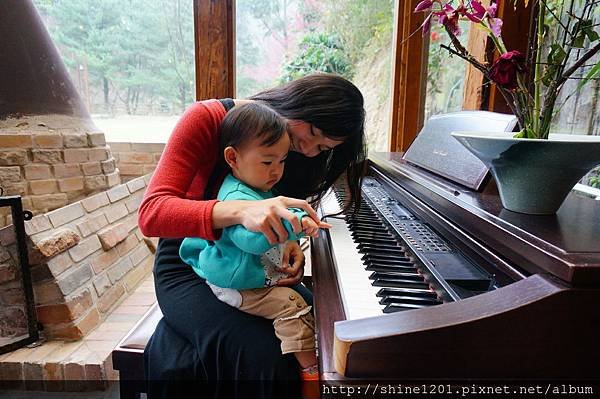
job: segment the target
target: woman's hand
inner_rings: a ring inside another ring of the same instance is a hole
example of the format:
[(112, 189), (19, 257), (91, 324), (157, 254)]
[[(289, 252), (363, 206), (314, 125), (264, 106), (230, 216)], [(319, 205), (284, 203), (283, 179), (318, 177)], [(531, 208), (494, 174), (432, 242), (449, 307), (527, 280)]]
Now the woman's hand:
[(277, 285), (284, 286), (291, 286), (300, 283), (304, 274), (305, 256), (299, 244), (295, 241), (288, 241), (286, 244), (282, 260), (282, 265), (278, 271), (288, 274), (289, 277), (281, 279), (277, 282)]
[(303, 209), (318, 225), (320, 222), (315, 210), (306, 201), (282, 196), (259, 201), (225, 201), (217, 203), (213, 210), (213, 227), (220, 228), (235, 224), (241, 224), (248, 230), (264, 234), (270, 245), (287, 242), (288, 234), (282, 223), (282, 219), (289, 221), (295, 233), (299, 233), (302, 229), (301, 224), (295, 214), (287, 209), (290, 208), (296, 208)]

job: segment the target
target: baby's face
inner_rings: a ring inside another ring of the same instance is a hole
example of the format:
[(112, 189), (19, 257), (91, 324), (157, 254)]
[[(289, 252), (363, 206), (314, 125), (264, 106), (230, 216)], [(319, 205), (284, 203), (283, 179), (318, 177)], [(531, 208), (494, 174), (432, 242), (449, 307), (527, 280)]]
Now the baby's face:
[(246, 184), (254, 188), (264, 191), (269, 191), (281, 178), (283, 174), (285, 162), (290, 146), (290, 140), (287, 132), (274, 144), (270, 146), (260, 146), (260, 139), (257, 139), (235, 152), (237, 153), (235, 165), (231, 165), (234, 176)]

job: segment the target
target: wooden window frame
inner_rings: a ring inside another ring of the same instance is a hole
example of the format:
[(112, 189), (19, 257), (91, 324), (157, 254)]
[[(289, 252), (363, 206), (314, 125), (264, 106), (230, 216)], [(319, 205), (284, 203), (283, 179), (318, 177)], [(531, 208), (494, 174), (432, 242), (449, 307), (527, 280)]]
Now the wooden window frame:
[(423, 124), (424, 115), (427, 69), (427, 52), (423, 50), (428, 48), (428, 36), (423, 37), (420, 31), (420, 27), (424, 20), (424, 13), (414, 13), (415, 6), (422, 0), (396, 0), (395, 5), (394, 28), (392, 56), (392, 70), (391, 99), (389, 143), (389, 150), (393, 152), (398, 151), (405, 151), (412, 142)]
[(233, 98), (235, 94), (235, 0), (194, 0), (195, 63), (196, 79), (196, 100), (202, 100), (212, 98)]

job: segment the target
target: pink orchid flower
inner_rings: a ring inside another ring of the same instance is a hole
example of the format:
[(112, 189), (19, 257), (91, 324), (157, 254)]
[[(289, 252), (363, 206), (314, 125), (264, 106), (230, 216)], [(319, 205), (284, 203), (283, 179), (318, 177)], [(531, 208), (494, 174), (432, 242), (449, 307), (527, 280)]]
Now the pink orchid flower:
[(484, 7), (479, 0), (471, 0), (470, 4), (474, 12), (465, 12), (465, 15), (473, 22), (477, 23), (481, 23), (484, 18), (487, 17), (490, 28), (495, 37), (501, 37), (502, 20), (498, 18), (495, 18), (497, 10), (497, 4), (493, 3), (488, 7)]
[(442, 12), (434, 13), (439, 16), (439, 22), (452, 32), (453, 34), (457, 36), (461, 34), (461, 30), (458, 23), (460, 15), (464, 14), (467, 11), (462, 3), (455, 9), (449, 4), (444, 4)]

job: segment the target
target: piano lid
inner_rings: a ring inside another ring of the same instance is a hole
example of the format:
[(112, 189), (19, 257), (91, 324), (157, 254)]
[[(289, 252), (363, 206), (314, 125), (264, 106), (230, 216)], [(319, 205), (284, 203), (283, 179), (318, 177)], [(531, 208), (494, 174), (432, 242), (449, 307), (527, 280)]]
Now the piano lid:
[(406, 190), (409, 197), (415, 197), (437, 212), (449, 219), (467, 233), (493, 250), (506, 259), (530, 273), (546, 272), (576, 286), (600, 286), (600, 202), (574, 192), (569, 195), (556, 215), (529, 215), (512, 212), (503, 208), (499, 196), (493, 188), (493, 179), (483, 192), (474, 191), (409, 164), (403, 159), (401, 153), (371, 153), (369, 159), (376, 169), (383, 171), (393, 183)]

